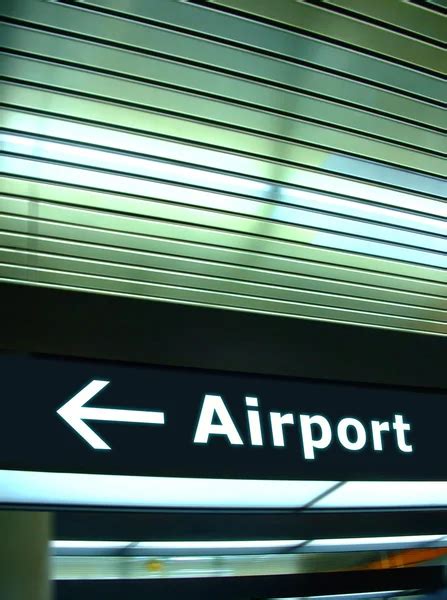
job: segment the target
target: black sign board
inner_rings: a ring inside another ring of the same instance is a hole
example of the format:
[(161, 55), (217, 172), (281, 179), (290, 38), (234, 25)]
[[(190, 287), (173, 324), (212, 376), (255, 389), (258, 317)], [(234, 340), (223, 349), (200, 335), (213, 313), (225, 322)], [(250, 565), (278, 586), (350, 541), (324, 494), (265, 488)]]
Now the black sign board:
[(8, 470), (174, 477), (303, 480), (445, 480), (447, 473), (445, 456), (447, 408), (446, 397), (440, 392), (386, 387), (157, 367), (117, 365), (103, 362), (29, 356), (25, 357), (1, 355), (0, 360), (2, 407), (0, 446), (0, 469)]

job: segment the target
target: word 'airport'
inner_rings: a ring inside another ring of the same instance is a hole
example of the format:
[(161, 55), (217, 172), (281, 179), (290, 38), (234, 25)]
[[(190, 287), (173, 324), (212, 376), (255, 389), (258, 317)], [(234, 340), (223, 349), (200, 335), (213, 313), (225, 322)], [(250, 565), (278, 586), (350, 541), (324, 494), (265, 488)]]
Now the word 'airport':
[[(413, 453), (413, 445), (408, 442), (406, 434), (410, 432), (411, 425), (405, 422), (402, 414), (393, 414), (393, 421), (370, 420), (367, 427), (359, 420), (352, 417), (341, 418), (334, 430), (328, 418), (322, 415), (298, 414), (296, 421), (293, 413), (283, 413), (271, 411), (269, 417), (273, 446), (285, 447), (285, 428), (296, 425), (300, 428), (304, 458), (308, 460), (315, 460), (318, 451), (329, 448), (335, 436), (343, 448), (353, 452), (362, 450), (367, 444), (369, 436), (371, 447), (377, 452), (382, 452), (384, 448), (384, 436), (393, 436), (398, 449), (405, 453)], [(195, 444), (208, 444), (212, 436), (226, 436), (231, 445), (242, 446), (244, 442), (239, 431), (228, 410), (222, 397), (218, 395), (205, 394), (194, 438)], [(258, 407), (258, 398), (248, 395), (245, 399), (247, 411), (249, 442), (253, 446), (264, 446), (264, 439)]]

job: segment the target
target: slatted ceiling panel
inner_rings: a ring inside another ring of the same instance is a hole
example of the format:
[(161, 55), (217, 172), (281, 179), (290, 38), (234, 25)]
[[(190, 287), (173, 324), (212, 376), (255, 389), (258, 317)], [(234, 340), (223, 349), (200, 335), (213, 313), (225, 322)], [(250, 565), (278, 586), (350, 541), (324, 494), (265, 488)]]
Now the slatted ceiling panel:
[[(417, 214), (405, 216), (407, 222), (422, 223), (424, 212), (442, 217), (447, 216), (447, 208), (443, 202), (379, 186), (375, 186), (352, 180), (336, 178), (322, 173), (287, 166), (209, 149), (165, 140), (144, 137), (140, 135), (104, 128), (19, 111), (3, 110), (2, 115), (2, 126), (15, 130), (44, 135), (49, 134), (54, 138), (63, 129), (65, 139), (72, 141), (81, 140), (91, 145), (99, 139), (110, 149), (126, 152), (140, 158), (145, 151), (168, 161), (187, 157), (189, 162), (188, 167), (179, 162), (173, 163), (146, 160), (146, 175), (154, 176), (158, 171), (159, 177), (166, 174), (166, 169), (170, 170), (170, 179), (175, 178), (174, 173), (180, 176), (182, 180), (197, 184), (210, 183), (215, 187), (233, 192), (253, 193), (259, 197), (267, 190), (269, 198), (271, 194), (271, 182), (262, 183), (247, 177), (259, 175), (276, 175), (277, 182), (294, 184), (306, 188), (299, 190), (295, 189), (293, 203), (298, 204), (299, 198), (306, 192), (321, 201), (323, 196), (317, 196), (308, 189), (317, 189), (331, 194), (325, 194), (326, 206), (332, 203), (337, 211), (341, 205), (341, 191), (347, 197), (354, 197), (354, 210), (359, 211), (363, 210), (374, 216), (377, 209), (373, 206), (368, 209), (368, 203), (395, 206)], [(225, 165), (229, 171), (238, 172), (236, 176), (206, 169), (205, 165), (212, 165), (216, 168)], [(16, 137), (16, 142), (28, 143), (26, 138)], [(137, 162), (127, 161), (127, 168), (130, 164), (136, 167)], [(119, 160), (122, 155), (118, 154), (114, 158)], [(367, 201), (360, 205), (359, 199)], [(200, 170), (194, 165), (202, 165)], [(78, 151), (78, 157), (84, 152)], [(91, 104), (85, 106), (90, 109)]]
[[(6, 0), (1, 7), (6, 19), (15, 19), (20, 15), (21, 27), (27, 24), (33, 27), (49, 27), (63, 35), (67, 33), (103, 45), (119, 46), (121, 58), (115, 68), (120, 69), (120, 62), (125, 61), (124, 72), (132, 72), (135, 57), (126, 61), (126, 50), (143, 53), (145, 57), (154, 55), (182, 61), (182, 66), (189, 62), (197, 66), (211, 68), (215, 71), (257, 79), (263, 82), (313, 94), (318, 94), (342, 103), (353, 104), (413, 119), (417, 124), (427, 119), (436, 127), (445, 115), (440, 109), (425, 102), (427, 98), (441, 105), (446, 104), (443, 83), (435, 78), (329, 44), (241, 19), (180, 3), (172, 10), (170, 1), (127, 5), (129, 10), (135, 7), (142, 11), (146, 8), (152, 18), (157, 17), (162, 25), (168, 25), (167, 19), (176, 26), (187, 30), (188, 34), (153, 26), (149, 39), (146, 24), (122, 19), (118, 22), (114, 17), (59, 5), (56, 13), (45, 4), (38, 6), (26, 0), (19, 7)], [(407, 102), (406, 97), (399, 96), (381, 87), (390, 87), (423, 100), (423, 104)], [(223, 88), (223, 97), (236, 92), (234, 83)], [(212, 34), (213, 40), (189, 35), (193, 32)], [(199, 77), (193, 77), (196, 87), (204, 76), (202, 68)], [(85, 44), (81, 56), (93, 57)], [(363, 86), (349, 80), (353, 77), (364, 79)], [(146, 78), (152, 79), (152, 68), (147, 68)], [(215, 36), (221, 40), (220, 44), (214, 41)], [(177, 83), (177, 76), (170, 83)]]
[[(40, 89), (35, 89), (14, 84), (0, 84), (1, 95), (8, 106), (21, 106), (39, 112), (48, 112), (48, 105), (52, 107), (57, 103), (58, 113), (66, 116), (85, 119), (87, 113), (92, 120), (112, 124), (130, 130), (138, 129), (142, 134), (155, 133), (172, 139), (181, 132), (184, 140), (191, 142), (205, 142), (209, 145), (218, 142), (221, 148), (229, 151), (237, 149), (243, 155), (260, 156), (259, 152), (264, 147), (267, 154), (270, 146), (277, 161), (268, 161), (265, 155), (263, 161), (245, 161), (235, 157), (233, 153), (215, 154), (215, 162), (207, 165), (216, 168), (225, 167), (239, 169), (248, 166), (247, 174), (293, 183), (318, 179), (298, 168), (288, 169), (284, 167), (294, 163), (288, 158), (287, 150), (292, 148), (292, 144), (273, 140), (269, 141), (256, 135), (232, 131), (225, 127), (218, 127), (170, 116), (132, 109), (107, 102), (101, 102)], [(316, 150), (294, 147), (294, 159), (304, 158), (307, 166), (325, 164), (333, 172), (348, 176), (353, 173), (361, 177), (384, 182), (434, 196), (444, 197), (445, 181), (441, 178), (422, 176), (417, 173), (377, 164), (367, 161)], [(346, 192), (356, 189), (362, 189), (361, 193), (383, 197), (393, 195), (390, 191), (367, 190), (353, 180), (347, 181), (333, 178), (324, 180), (332, 182), (328, 189)], [(151, 153), (152, 139), (150, 143), (146, 142), (146, 148)], [(187, 154), (195, 152), (184, 149)], [(249, 149), (257, 151), (255, 155)], [(287, 157), (281, 161), (281, 156)], [(187, 158), (183, 155), (178, 158)]]
[[(220, 144), (227, 148), (235, 147), (242, 152), (260, 156), (272, 156), (276, 159), (317, 167), (327, 158), (327, 152), (318, 149), (324, 147), (338, 151), (352, 152), (358, 156), (380, 159), (390, 163), (394, 160), (404, 167), (417, 169), (440, 176), (445, 165), (443, 158), (341, 131), (337, 131), (330, 127), (304, 123), (295, 119), (265, 114), (253, 109), (231, 106), (226, 103), (195, 97), (181, 92), (163, 91), (145, 84), (116, 81), (109, 77), (94, 76), (75, 69), (67, 73), (67, 68), (41, 64), (29, 59), (6, 57), (3, 62), (3, 74), (13, 76), (27, 82), (47, 82), (50, 86), (54, 77), (65, 90), (80, 92), (89, 90), (88, 95), (103, 95), (120, 102), (144, 104), (146, 98), (150, 96), (153, 109), (167, 110), (204, 121), (217, 123), (220, 118), (224, 126), (240, 130), (229, 131), (221, 126), (204, 125), (194, 128), (209, 139), (218, 135)], [(187, 130), (189, 125), (184, 116), (176, 121), (169, 117), (175, 127)], [(151, 115), (145, 116), (150, 127)], [(249, 135), (241, 130), (252, 130)], [(262, 131), (262, 136), (257, 133)]]
[[(259, 232), (257, 237), (262, 237), (262, 230), (266, 229), (262, 220), (258, 219), (236, 218), (218, 214), (220, 230), (239, 231), (243, 234), (238, 236), (241, 243), (249, 247), (257, 242), (258, 245), (262, 244), (262, 240), (250, 240), (252, 232)], [(354, 256), (347, 260), (342, 252), (331, 252), (335, 264), (339, 260), (341, 264), (348, 264), (353, 265), (365, 263), (372, 268), (400, 272), (409, 274), (413, 273), (424, 274), (430, 273), (432, 269), (422, 267), (418, 268), (413, 266), (403, 266), (400, 270), (395, 267), (393, 261), (370, 259), (356, 261)], [(271, 226), (267, 232), (289, 240), (295, 235), (303, 257), (323, 257), (329, 253), (326, 249), (319, 252), (317, 248), (314, 252), (308, 250), (306, 246), (306, 235), (313, 235), (313, 232), (300, 231), (295, 234), (294, 227), (288, 226)], [(179, 209), (179, 211), (175, 210), (171, 216), (173, 220), (177, 216), (184, 222), (196, 223), (205, 227), (210, 226), (210, 218), (205, 211)], [(176, 227), (163, 227), (163, 223), (155, 222), (151, 227), (146, 225), (145, 220), (140, 218), (138, 223), (129, 222), (128, 218), (124, 219), (118, 217), (110, 220), (118, 226), (132, 225), (139, 226), (142, 230), (151, 232), (164, 229), (168, 232)], [(129, 211), (133, 208), (142, 215), (149, 216), (154, 220), (154, 213), (157, 213), (157, 206), (153, 210), (152, 205), (145, 206), (140, 202), (132, 202)], [(81, 215), (78, 211), (67, 210), (63, 213), (68, 217), (74, 213), (80, 220), (84, 216), (86, 223), (90, 219), (99, 217), (98, 213), (87, 212)], [(42, 206), (42, 212), (51, 215), (61, 213), (50, 204)], [(422, 251), (418, 253), (428, 262), (430, 258), (435, 263), (437, 256), (426, 252), (426, 257)], [(9, 201), (5, 196), (4, 205), (14, 211), (16, 203)], [(419, 252), (409, 249), (409, 256)], [(333, 235), (334, 246), (337, 242), (337, 237)], [(375, 244), (373, 248), (381, 249), (379, 244)], [(223, 243), (229, 236), (223, 235)], [(323, 234), (325, 241), (328, 236)], [(212, 232), (205, 232), (210, 236)], [(352, 244), (359, 243), (353, 240)]]
[(372, 2), (365, 0), (321, 0), (329, 10), (331, 6), (357, 18), (369, 19), (373, 23), (385, 28), (389, 27), (406, 35), (415, 37), (432, 44), (438, 45), (442, 48), (446, 48), (445, 29), (442, 21), (437, 13), (430, 10), (421, 10), (421, 7), (411, 3), (411, 0), (400, 2), (396, 0), (376, 0)]
[[(65, 246), (69, 246), (71, 256), (105, 261), (108, 260), (116, 263), (171, 271), (232, 279), (241, 278), (246, 282), (260, 283), (268, 286), (278, 284), (278, 271), (235, 264), (226, 264), (220, 261), (211, 260), (205, 251), (203, 260), (196, 256), (192, 259), (167, 255), (155, 251), (132, 250), (101, 245), (94, 236), (94, 242), (90, 242), (89, 231), (83, 231), (83, 242), (68, 242), (65, 237), (63, 241), (42, 235), (39, 236), (39, 244), (49, 253), (55, 254), (63, 252)], [(347, 282), (314, 277), (307, 277), (285, 272), (281, 276), (282, 287), (303, 291), (303, 297), (313, 298), (311, 292), (317, 291), (321, 293), (342, 296), (350, 296), (387, 302), (391, 300), (397, 304), (405, 304), (443, 310), (443, 303), (441, 297), (418, 292), (414, 293), (396, 290), (389, 291), (371, 285), (351, 284)], [(16, 233), (21, 229), (26, 232), (26, 223), (14, 223), (15, 229), (14, 233), (3, 235), (9, 246), (27, 251), (34, 241), (26, 234)], [(8, 218), (1, 218), (2, 226), (8, 227)], [(65, 226), (62, 231), (66, 234), (69, 227)], [(40, 223), (39, 230), (46, 230)], [(154, 245), (155, 249), (161, 250), (160, 246)], [(247, 257), (241, 256), (241, 262)], [(224, 256), (218, 256), (221, 260)]]
[(414, 2), (416, 1), (420, 2), (424, 7), (430, 8), (439, 12), (442, 14), (447, 14), (447, 2), (444, 0), (409, 0)]
[[(374, 137), (392, 141), (397, 144), (439, 153), (444, 151), (445, 142), (442, 133), (427, 130), (385, 117), (369, 114), (363, 110), (342, 106), (322, 99), (312, 98), (292, 92), (211, 72), (203, 72), (200, 82), (196, 76), (196, 68), (178, 64), (162, 59), (144, 56), (134, 53), (124, 53), (124, 57), (132, 60), (131, 75), (143, 79), (151, 71), (151, 79), (161, 83), (175, 81), (178, 87), (181, 81), (184, 88), (190, 90), (194, 88), (209, 95), (219, 92), (222, 97), (227, 89), (226, 103), (199, 99), (205, 107), (210, 104), (213, 112), (229, 110), (228, 100), (246, 103), (251, 108), (239, 107), (243, 127), (257, 126), (256, 120), (268, 121), (273, 129), (285, 136), (290, 137), (290, 128), (295, 121), (284, 116), (279, 117), (252, 108), (256, 105), (264, 111), (273, 111), (278, 114), (292, 114), (286, 107), (293, 108), (302, 120), (307, 119), (314, 122), (323, 121), (322, 116), (330, 113), (332, 123), (346, 130), (352, 130)], [(30, 51), (38, 45), (41, 55), (50, 60), (55, 56), (74, 65), (90, 66), (101, 51), (101, 68), (118, 71), (119, 64), (124, 68), (123, 51), (67, 38), (44, 32), (36, 32), (5, 24), (0, 26), (0, 36), (9, 49)], [(152, 103), (155, 107), (157, 88), (145, 82), (144, 88), (151, 92)], [(169, 94), (161, 99), (161, 107), (168, 108)], [(174, 104), (173, 109), (178, 109), (174, 102), (176, 98), (185, 96), (175, 91), (171, 95)], [(352, 135), (344, 134), (344, 138), (350, 139)], [(11, 69), (17, 66), (12, 60)], [(310, 123), (301, 126), (310, 128)], [(23, 61), (18, 61), (18, 65), (24, 65)]]
[[(447, 331), (446, 270), (446, 82), (442, 79), (443, 26), (430, 27), (433, 12), (405, 3), (400, 29), (408, 29), (408, 36), (392, 28), (402, 2), (393, 0), (392, 17), (381, 16), (379, 2), (372, 16), (360, 0), (354, 15), (343, 14), (345, 0), (299, 3), (286, 0), (268, 4), (258, 20), (233, 14), (230, 0), (202, 5), (174, 0), (95, 0), (65, 3), (5, 0), (0, 6), (0, 35), (6, 51), (1, 61), (3, 180), (0, 201), (0, 277), (7, 281), (210, 306), (445, 335)], [(297, 17), (325, 13), (318, 23), (282, 26), (278, 21)], [(368, 32), (367, 42), (355, 35), (353, 22)], [(252, 10), (255, 3), (240, 0), (237, 11)], [(328, 35), (327, 25), (343, 23), (345, 28)], [(408, 47), (392, 42), (405, 37)], [(421, 31), (413, 31), (421, 14)], [(280, 20), (270, 13), (280, 7)]]
[[(397, 298), (398, 302), (443, 308), (444, 304), (444, 284), (419, 279), (348, 268), (274, 255), (274, 249), (286, 251), (286, 244), (274, 244), (265, 239), (265, 249), (272, 253), (237, 250), (194, 241), (176, 240), (94, 227), (87, 227), (43, 219), (39, 219), (35, 226), (46, 240), (46, 247), (53, 247), (52, 239), (61, 239), (70, 244), (82, 237), (83, 241), (104, 248), (122, 248), (126, 255), (139, 263), (146, 260), (149, 266), (173, 264), (189, 272), (204, 272), (211, 273), (218, 268), (225, 273), (230, 272), (235, 273), (244, 271), (244, 279), (273, 282), (275, 273), (280, 273), (285, 284), (302, 289), (319, 290), (382, 299)], [(28, 232), (29, 224), (27, 215), (30, 207), (22, 201), (22, 207), (15, 205), (15, 214), (0, 215), (0, 222), (6, 239), (13, 246), (19, 236)], [(237, 244), (237, 236), (232, 236), (231, 241)], [(219, 242), (219, 232), (213, 232), (215, 237)], [(34, 237), (28, 240), (34, 244)], [(388, 289), (392, 283), (395, 289)], [(171, 227), (171, 235), (175, 228)]]
[(421, 38), (430, 43), (446, 48), (445, 24), (437, 13), (430, 10), (423, 10), (418, 6), (410, 1), (386, 0), (375, 0), (371, 2), (367, 0), (323, 0), (325, 7), (329, 9), (333, 7), (344, 10), (349, 14), (358, 18), (367, 18), (382, 27), (390, 27), (407, 35)]
[[(155, 109), (165, 110), (170, 109), (177, 114), (200, 119), (200, 123), (191, 123), (183, 117), (165, 116), (147, 113), (143, 115), (147, 130), (157, 128), (161, 134), (170, 135), (184, 131), (184, 137), (194, 140), (217, 140), (220, 146), (249, 154), (314, 167), (318, 167), (328, 159), (328, 151), (319, 149), (326, 145), (330, 151), (350, 150), (358, 156), (381, 159), (389, 163), (395, 158), (396, 162), (403, 167), (418, 169), (437, 176), (441, 175), (445, 165), (444, 158), (425, 152), (419, 152), (388, 143), (369, 139), (363, 136), (337, 131), (330, 127), (306, 124), (296, 120), (264, 114), (245, 108), (237, 108), (215, 101), (205, 100), (184, 93), (167, 91), (162, 93), (143, 84), (115, 81), (109, 77), (93, 76), (76, 69), (67, 72), (67, 68), (40, 64), (28, 59), (8, 57), (2, 61), (2, 70), (5, 76), (18, 77), (27, 82), (45, 81), (50, 85), (55, 75), (60, 86), (66, 80), (64, 89), (81, 93), (89, 89), (88, 96), (103, 94), (110, 100), (114, 95), (118, 103), (133, 102), (143, 105), (148, 95), (153, 99)], [(440, 182), (409, 174), (407, 178), (417, 192), (440, 193)], [(368, 165), (362, 164), (360, 159), (346, 158), (345, 165), (334, 163), (333, 170), (352, 172), (357, 163), (359, 169), (368, 170)], [(399, 174), (394, 175), (386, 166), (376, 166), (377, 179), (381, 174), (399, 184)], [(42, 97), (40, 90), (35, 94), (28, 90), (32, 103), (43, 105), (35, 95)], [(204, 124), (217, 121), (220, 114), (224, 125)], [(102, 110), (101, 103), (96, 100), (97, 112)], [(54, 105), (58, 98), (52, 91)]]
[[(153, 220), (149, 223), (144, 219), (121, 218), (117, 216), (106, 218), (98, 211), (91, 211), (67, 209), (44, 204), (39, 211), (48, 219), (64, 218), (88, 224), (92, 219), (100, 220), (108, 227), (114, 226), (132, 232), (151, 235), (157, 234), (167, 236), (176, 234), (180, 239), (184, 238), (186, 241), (206, 243), (207, 237), (213, 236), (220, 244), (230, 243), (243, 249), (247, 247), (248, 255), (245, 259), (245, 264), (256, 266), (261, 260), (259, 256), (252, 257), (250, 245), (253, 246), (255, 241), (246, 235), (230, 235), (218, 230), (204, 230), (198, 227), (184, 227), (178, 225), (166, 224), (161, 221)], [(312, 252), (308, 251), (306, 246), (302, 244), (275, 244), (261, 237), (258, 241), (258, 245), (262, 245), (272, 253), (279, 250), (300, 256), (300, 259), (306, 261), (313, 257), (321, 258), (328, 257), (329, 252), (324, 250)], [(5, 197), (5, 204), (12, 214), (25, 214), (31, 208), (22, 201), (10, 202)], [(437, 273), (433, 270), (415, 266), (396, 272), (409, 276), (426, 276), (433, 273), (436, 277)], [(391, 272), (393, 266), (390, 261), (386, 261), (374, 259), (359, 259), (358, 264), (377, 268), (388, 268)], [(335, 261), (345, 262), (343, 253), (330, 252)], [(381, 278), (368, 273), (368, 278), (372, 281), (383, 280), (386, 284), (386, 278)], [(298, 273), (309, 271), (309, 267), (297, 265), (296, 269)], [(428, 287), (421, 282), (414, 285), (413, 287), (423, 291)], [(396, 283), (403, 288), (412, 287), (413, 282)], [(343, 270), (342, 274), (335, 272), (333, 277), (347, 276)], [(320, 270), (316, 265), (313, 270), (318, 274)], [(352, 273), (350, 278), (354, 279)], [(441, 287), (435, 286), (437, 290)]]
[[(410, 66), (445, 75), (447, 71), (447, 67), (443, 50), (421, 40), (411, 39), (398, 33), (331, 10), (331, 5), (322, 0), (281, 0), (274, 2), (267, 0), (209, 0), (209, 3), (234, 9), (308, 32), (311, 35), (320, 36), (333, 42), (356, 48), (361, 51), (366, 51), (401, 62)], [(390, 0), (389, 5), (398, 4), (401, 0)], [(107, 4), (107, 0), (98, 0), (102, 5)]]

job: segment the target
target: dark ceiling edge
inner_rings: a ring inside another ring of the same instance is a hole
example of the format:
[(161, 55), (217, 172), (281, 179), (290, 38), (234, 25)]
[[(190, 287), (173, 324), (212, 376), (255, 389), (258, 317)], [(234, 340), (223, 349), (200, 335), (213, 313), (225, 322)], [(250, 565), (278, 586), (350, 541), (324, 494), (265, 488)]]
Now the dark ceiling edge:
[(444, 358), (447, 348), (447, 337), (410, 333), (226, 310), (55, 289), (0, 282), (0, 305), (2, 309), (2, 321), (0, 325), (0, 350), (20, 353), (37, 353), (158, 365), (187, 367), (270, 375), (313, 378), (329, 380), (447, 389), (447, 375)]
[(177, 541), (255, 540), (300, 539), (325, 539), (340, 538), (415, 535), (441, 535), (447, 532), (447, 509), (420, 509), (416, 510), (349, 511), (292, 511), (288, 510), (266, 511), (229, 511), (225, 510), (203, 511), (168, 511), (144, 512), (85, 510), (67, 510), (54, 513), (53, 540), (88, 540)]
[(444, 568), (431, 566), (423, 568), (409, 568), (363, 571), (320, 573), (311, 573), (288, 575), (237, 577), (177, 578), (138, 579), (126, 580), (97, 580), (77, 581), (63, 580), (56, 583), (57, 599), (62, 600), (74, 600), (86, 595), (93, 598), (121, 599), (124, 595), (128, 597), (149, 597), (154, 600), (160, 599), (167, 600), (174, 598), (210, 598), (221, 600), (230, 598), (234, 600), (263, 599), (274, 597), (281, 597), (343, 594), (390, 590), (410, 590), (419, 589), (427, 592), (441, 589), (444, 583)]

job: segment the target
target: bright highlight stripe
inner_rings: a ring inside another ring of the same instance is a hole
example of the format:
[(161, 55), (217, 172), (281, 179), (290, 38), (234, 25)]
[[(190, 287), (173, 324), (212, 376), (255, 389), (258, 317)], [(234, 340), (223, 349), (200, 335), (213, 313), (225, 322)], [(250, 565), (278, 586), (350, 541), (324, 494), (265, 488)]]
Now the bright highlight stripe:
[[(391, 595), (398, 594), (407, 593), (412, 590), (382, 590), (384, 591), (366, 592), (353, 593), (341, 594), (336, 594), (317, 596), (308, 596), (306, 600), (338, 600), (360, 598), (358, 599), (369, 598), (375, 598), (382, 597), (385, 595)], [(268, 600), (302, 600), (301, 597), (290, 597), (288, 598), (271, 598)]]
[[(283, 548), (292, 547), (304, 544), (307, 540), (258, 540), (190, 541), (145, 541), (141, 542), (123, 541), (77, 540), (54, 540), (50, 542), (50, 547), (54, 549), (120, 549), (129, 546), (154, 550), (159, 549), (163, 550), (170, 549), (174, 550), (199, 549), (234, 549)], [(317, 546), (350, 546), (361, 544), (382, 545), (399, 543), (414, 544), (429, 542), (447, 541), (447, 535), (441, 534), (434, 535), (402, 536), (320, 539), (307, 541), (306, 548)]]
[(418, 544), (434, 542), (442, 540), (444, 538), (444, 534), (438, 534), (436, 535), (397, 536), (379, 537), (349, 538), (329, 539), (315, 539), (306, 544), (306, 547), (337, 547), (344, 548), (352, 546), (366, 546), (370, 547), (375, 546), (380, 546), (410, 544)]
[(97, 541), (85, 540), (81, 541), (75, 540), (55, 540), (50, 542), (50, 548), (55, 549), (68, 549), (66, 550), (74, 549), (78, 550), (101, 549), (105, 549), (109, 550), (116, 549), (122, 549), (132, 544), (130, 541)]
[(271, 549), (293, 547), (302, 544), (306, 540), (246, 540), (244, 541), (192, 541), (170, 542), (140, 542), (135, 546), (140, 549), (163, 550), (192, 550), (235, 549)]
[(328, 508), (332, 509), (353, 508), (381, 508), (404, 507), (434, 507), (447, 506), (447, 481), (435, 481), (419, 482), (415, 481), (383, 482), (363, 481), (361, 482), (347, 482), (331, 494), (316, 502), (313, 508)]
[(308, 506), (313, 509), (328, 508), (332, 509), (410, 507), (447, 507), (447, 482), (347, 482), (330, 493), (330, 490), (340, 482), (334, 481), (251, 480), (160, 477), (38, 472), (0, 470), (0, 504), (111, 506), (150, 507), (245, 508), (300, 508)]
[(338, 483), (334, 481), (289, 481), (152, 477), (35, 472), (0, 470), (0, 502), (10, 504), (113, 506), (146, 507), (249, 508), (292, 508), (303, 507)]

